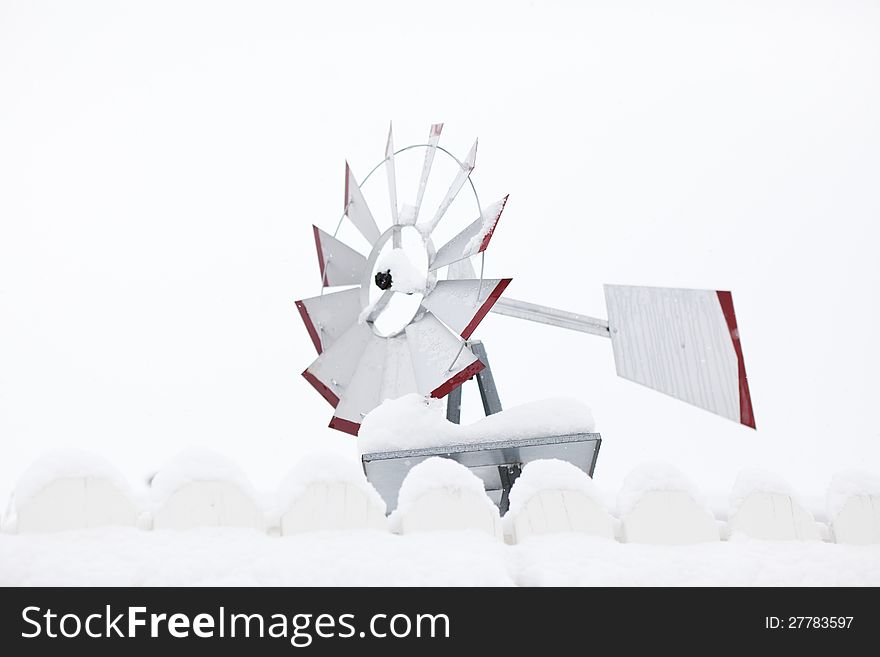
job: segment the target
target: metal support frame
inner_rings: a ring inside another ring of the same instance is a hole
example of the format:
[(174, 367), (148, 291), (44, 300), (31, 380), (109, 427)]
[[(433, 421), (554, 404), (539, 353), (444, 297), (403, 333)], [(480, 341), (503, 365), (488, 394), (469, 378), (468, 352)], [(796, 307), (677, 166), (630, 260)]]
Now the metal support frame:
[(513, 463), (498, 466), (499, 476), (502, 488), (501, 496), (499, 502), (499, 512), (503, 515), (509, 510), (509, 493), (515, 481), (520, 475), (522, 471), (522, 463)]
[[(484, 345), (480, 340), (473, 340), (464, 343), (485, 366), (480, 372), (475, 375), (481, 396), (484, 412), (487, 416), (502, 411), (502, 406)], [(460, 425), (462, 394), (461, 385), (457, 387), (447, 395), (447, 420)]]
[(586, 433), (495, 441), (363, 454), (361, 458), (364, 471), (368, 479), (386, 502), (389, 513), (397, 507), (398, 492), (404, 479), (412, 467), (429, 458), (436, 456), (451, 459), (465, 466), (476, 476), (482, 480), (487, 494), (503, 514), (507, 510), (510, 489), (526, 463), (540, 459), (558, 459), (568, 461), (592, 477), (601, 443), (601, 436), (596, 433)]

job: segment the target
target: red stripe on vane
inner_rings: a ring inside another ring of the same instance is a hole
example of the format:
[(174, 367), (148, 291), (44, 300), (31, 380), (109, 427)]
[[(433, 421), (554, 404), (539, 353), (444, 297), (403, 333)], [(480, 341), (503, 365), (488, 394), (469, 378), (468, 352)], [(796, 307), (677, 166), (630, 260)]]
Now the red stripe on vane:
[(481, 361), (477, 360), (471, 364), (442, 384), (432, 392), (430, 396), (434, 398), (442, 398), (457, 387), (470, 378), (484, 369), (485, 365)]
[(328, 426), (331, 428), (347, 433), (354, 436), (357, 436), (361, 425), (357, 423), (335, 416), (331, 420)]
[(739, 395), (740, 399), (740, 423), (755, 429), (756, 427), (742, 350), (731, 293), (727, 291), (716, 291), (719, 301), (727, 324), (738, 362)]
[(338, 396), (308, 370), (302, 372), (302, 376), (335, 408), (339, 402)]
[(470, 322), (460, 334), (464, 339), (468, 339), (476, 328), (500, 297), (512, 279), (508, 278), (500, 281), (496, 286)]

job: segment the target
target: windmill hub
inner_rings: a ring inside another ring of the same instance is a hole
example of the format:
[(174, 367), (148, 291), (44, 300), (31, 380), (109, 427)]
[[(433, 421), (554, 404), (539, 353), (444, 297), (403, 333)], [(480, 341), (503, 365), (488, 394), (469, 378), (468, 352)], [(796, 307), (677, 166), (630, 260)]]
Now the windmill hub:
[(376, 273), (374, 280), (377, 287), (382, 290), (389, 290), (392, 286), (392, 278), (390, 269), (383, 272), (381, 271)]

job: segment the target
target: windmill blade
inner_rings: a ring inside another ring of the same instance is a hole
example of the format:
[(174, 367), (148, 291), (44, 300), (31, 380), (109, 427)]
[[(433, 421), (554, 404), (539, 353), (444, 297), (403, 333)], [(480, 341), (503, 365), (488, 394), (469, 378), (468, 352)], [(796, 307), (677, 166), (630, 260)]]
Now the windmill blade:
[(482, 210), (481, 216), (456, 235), (439, 249), (429, 266), (429, 270), (433, 271), (456, 262), (473, 256), (486, 250), (508, 199), (509, 195)]
[(436, 227), (454, 200), (475, 166), (476, 153), (478, 142), (475, 141), (449, 188), (444, 198), (431, 221), (427, 223), (423, 231), (425, 235), (430, 235)]
[(313, 226), (314, 235), (323, 287), (361, 284), (363, 275), (367, 260), (364, 256), (344, 243), (315, 226)]
[(731, 293), (724, 291), (606, 285), (605, 294), (609, 317), (608, 321), (618, 375), (755, 429), (754, 416)]
[(439, 281), (434, 289), (422, 300), (422, 305), (441, 321), (466, 340), (470, 336), (504, 291), (512, 279), (483, 279), (447, 280)]
[[(394, 226), (399, 225), (399, 218), (396, 183), (396, 174), (394, 158), (394, 153), (392, 129), (392, 125), (390, 122), (388, 136), (386, 144), (385, 158), (386, 172), (391, 210), (392, 222)], [(399, 229), (395, 229), (392, 236), (393, 244), (394, 248), (401, 248), (401, 237)]]
[(385, 356), (385, 363), (383, 371), (382, 386), (380, 397), (382, 401), (389, 399), (395, 399), (409, 393), (417, 392), (415, 377), (411, 355), (406, 334), (404, 333), (386, 340), (387, 348)]
[(411, 357), (406, 335), (400, 335), (393, 338), (382, 339), (376, 336), (370, 339), (352, 377), (341, 398), (329, 426), (333, 428), (357, 436), (363, 417), (387, 399), (395, 399), (405, 394), (417, 392)]
[(360, 310), (359, 287), (301, 300), (295, 302), (303, 321), (317, 351), (320, 354), (332, 344), (349, 328), (357, 321)]
[(440, 398), (483, 369), (484, 365), (461, 340), (428, 311), (422, 318), (406, 327), (405, 331), (408, 339), (417, 389), (420, 394)]
[(439, 140), (443, 127), (443, 123), (432, 124), (430, 129), (429, 138), (422, 169), (418, 191), (414, 211), (414, 215), (412, 219), (412, 224), (416, 223), (424, 195), (428, 179)]
[(380, 233), (374, 218), (364, 198), (348, 163), (346, 162), (345, 208), (345, 213), (371, 245), (379, 239)]
[(387, 347), (386, 341), (374, 334), (367, 342), (349, 383), (345, 388), (329, 425), (329, 427), (357, 436), (363, 416), (382, 402), (381, 396), (382, 378)]
[(346, 331), (315, 360), (301, 375), (334, 407), (338, 405), (340, 398), (354, 374), (358, 362), (369, 339), (376, 336), (370, 327), (364, 324), (355, 323)]
[(477, 278), (476, 272), (469, 258), (465, 258), (465, 259), (452, 263), (447, 270), (447, 280), (455, 280), (462, 279)]

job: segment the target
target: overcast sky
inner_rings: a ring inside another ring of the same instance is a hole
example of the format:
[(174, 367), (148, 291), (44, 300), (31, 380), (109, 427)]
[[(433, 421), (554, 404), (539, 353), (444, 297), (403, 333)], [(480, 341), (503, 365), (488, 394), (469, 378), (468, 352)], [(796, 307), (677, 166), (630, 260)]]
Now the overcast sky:
[[(773, 469), (810, 494), (821, 494), (833, 471), (848, 467), (880, 468), (880, 265), (878, 261), (880, 203), (880, 5), (875, 2), (445, 2), (426, 5), (413, 2), (0, 2), (0, 494), (42, 450), (71, 445), (98, 452), (136, 478), (188, 445), (209, 445), (236, 460), (260, 487), (271, 488), (301, 454), (322, 446), (355, 453), (352, 437), (326, 429), (332, 410), (299, 375), (315, 355), (292, 301), (320, 292), (311, 223), (333, 232), (342, 210), (345, 158), (360, 178), (382, 158), (389, 119), (394, 121), (396, 146), (424, 142), (430, 122), (446, 122), (441, 144), (461, 156), (480, 137), (474, 181), (485, 204), (511, 193), (486, 258), (487, 276), (513, 276), (509, 296), (604, 318), (603, 282), (733, 290), (758, 428), (757, 433), (616, 377), (608, 340), (490, 315), (475, 334), (485, 342), (504, 405), (557, 396), (573, 396), (591, 405), (604, 439), (595, 480), (612, 492), (635, 464), (658, 457), (677, 465), (706, 489), (725, 492), (744, 464)], [(480, 406), (472, 383), (465, 392), (465, 420), (476, 419)], [(416, 189), (402, 186), (400, 202), (412, 202)]]

